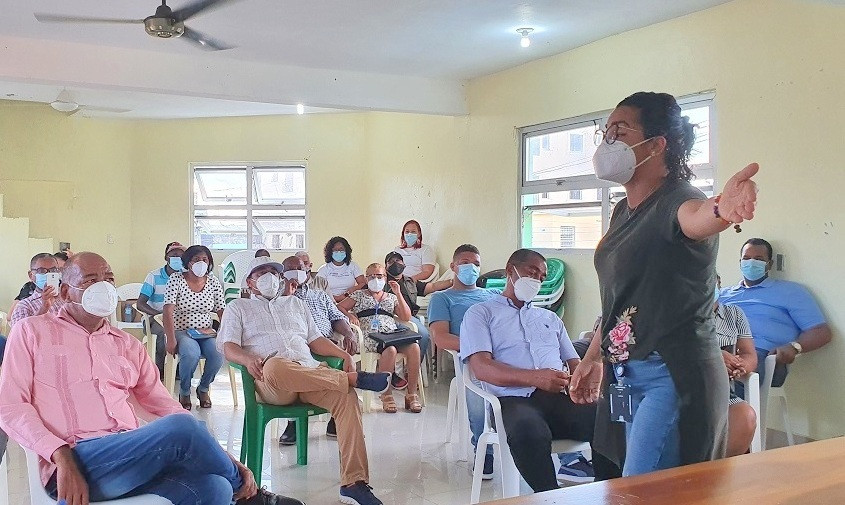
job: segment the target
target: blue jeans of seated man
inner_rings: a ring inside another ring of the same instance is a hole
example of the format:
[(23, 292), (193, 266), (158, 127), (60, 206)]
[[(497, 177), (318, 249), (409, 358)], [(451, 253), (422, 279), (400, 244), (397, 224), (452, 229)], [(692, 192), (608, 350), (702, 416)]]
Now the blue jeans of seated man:
[[(465, 389), (466, 395), (467, 412), (471, 434), (471, 443), (474, 449), (477, 449), (478, 439), (485, 429), (485, 412), (487, 407), (485, 400), (473, 392)], [(467, 365), (460, 361), (460, 370), (456, 370), (456, 374), (463, 375), (463, 367)], [(486, 454), (493, 455), (493, 445), (488, 445), (486, 449)], [(482, 387), (481, 382), (476, 379), (474, 382), (477, 386)]]
[(680, 463), (679, 402), (678, 394), (668, 368), (660, 355), (655, 352), (647, 356), (645, 360), (636, 360), (625, 362), (622, 383), (631, 385), (633, 421), (626, 424), (626, 439), (627, 449), (623, 472), (623, 477), (639, 475), (658, 470), (677, 467)]
[(186, 331), (176, 331), (175, 335), (178, 346), (180, 378), (180, 396), (190, 396), (191, 380), (201, 357), (205, 358), (204, 370), (198, 388), (199, 392), (208, 392), (210, 386), (223, 363), (223, 356), (216, 348), (216, 338), (210, 338), (195, 340), (188, 335)]
[[(233, 493), (244, 485), (237, 467), (204, 426), (189, 414), (174, 414), (160, 419), (134, 430), (81, 441), (73, 450), (78, 465), (87, 482), (91, 501), (101, 501), (146, 494), (154, 494), (168, 499), (175, 505), (230, 505)], [(46, 487), (48, 494), (56, 498), (56, 479), (55, 474)]]

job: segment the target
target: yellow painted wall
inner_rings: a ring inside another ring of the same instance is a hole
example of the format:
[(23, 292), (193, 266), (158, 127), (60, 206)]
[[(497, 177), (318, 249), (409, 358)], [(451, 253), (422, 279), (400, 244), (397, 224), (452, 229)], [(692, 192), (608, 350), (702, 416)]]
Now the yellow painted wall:
[[(0, 105), (0, 194), (4, 194), (3, 215), (8, 218), (22, 217), (29, 218), (29, 236), (36, 238), (51, 238), (56, 240), (47, 252), (56, 252), (59, 241), (70, 241), (76, 251), (95, 250), (108, 257), (116, 271), (125, 271), (129, 262), (131, 221), (130, 210), (131, 124), (126, 122), (102, 120), (94, 121), (65, 116), (46, 106), (3, 101)], [(0, 309), (7, 310), (12, 299), (25, 281), (30, 253), (28, 242), (14, 245), (25, 253), (8, 262), (3, 262), (4, 268), (0, 273)], [(11, 241), (3, 234), (4, 249), (9, 249)], [(111, 245), (106, 239), (110, 233), (114, 237)]]
[[(345, 235), (353, 246), (353, 259), (360, 264), (369, 258), (368, 243), (369, 225), (366, 177), (367, 123), (367, 114), (302, 115), (300, 116), (260, 117), (136, 122), (134, 126), (134, 168), (131, 174), (132, 185), (133, 261), (126, 271), (129, 276), (140, 279), (152, 268), (163, 263), (164, 245), (175, 239), (187, 245), (192, 243), (190, 212), (191, 189), (189, 162), (306, 161), (306, 186), (308, 211), (307, 246), (316, 267), (322, 264), (322, 249), (326, 240), (333, 235)], [(218, 264), (226, 255), (216, 257)], [(280, 252), (276, 259), (283, 259)]]
[[(718, 185), (749, 161), (758, 161), (763, 168), (757, 179), (761, 188), (758, 218), (744, 226), (743, 234), (723, 233), (719, 266), (724, 282), (738, 282), (738, 250), (743, 240), (756, 235), (771, 239), (777, 251), (786, 254), (786, 270), (775, 277), (803, 282), (815, 294), (834, 327), (834, 342), (822, 351), (803, 356), (794, 367), (787, 384), (793, 422), (797, 432), (819, 438), (845, 434), (845, 397), (841, 393), (845, 372), (841, 365), (845, 346), (842, 340), (845, 315), (840, 309), (845, 274), (840, 257), (845, 245), (845, 204), (838, 191), (845, 186), (841, 133), (835, 122), (845, 108), (845, 67), (840, 49), (845, 43), (845, 8), (817, 2), (782, 0), (751, 0), (733, 2), (686, 17), (611, 37), (566, 53), (472, 81), (469, 86), (471, 145), (485, 147), (470, 154), (467, 169), (484, 182), (483, 187), (504, 183), (504, 195), (515, 195), (517, 155), (513, 128), (609, 109), (630, 93), (640, 90), (666, 91), (678, 95), (716, 89), (716, 144), (718, 151)], [(563, 254), (568, 267), (565, 322), (572, 333), (589, 327), (600, 307), (591, 255)], [(509, 199), (479, 224), (483, 229), (497, 229), (502, 238), (491, 252), (500, 258), (513, 246), (517, 209)]]
[[(719, 184), (734, 170), (753, 160), (762, 164), (759, 216), (741, 235), (724, 234), (719, 265), (725, 282), (737, 281), (737, 249), (752, 234), (769, 238), (786, 257), (786, 271), (777, 276), (803, 282), (816, 294), (835, 330), (835, 341), (826, 350), (801, 357), (787, 384), (796, 431), (817, 438), (845, 434), (845, 398), (839, 393), (845, 374), (839, 365), (845, 348), (840, 337), (845, 318), (836, 308), (845, 281), (838, 257), (845, 247), (840, 220), (845, 207), (835, 191), (845, 186), (837, 113), (845, 108), (845, 67), (837, 50), (845, 41), (845, 8), (794, 0), (740, 0), (696, 14), (612, 37), (584, 47), (467, 83), (470, 115), (459, 118), (383, 113), (361, 113), (283, 117), (121, 122), (67, 119), (47, 109), (31, 114), (0, 107), (0, 180), (22, 180), (20, 188), (39, 187), (33, 180), (72, 184), (73, 189), (45, 190), (58, 203), (43, 212), (32, 206), (29, 190), (17, 189), (6, 200), (6, 216), (31, 215), (33, 229), (82, 248), (102, 250), (115, 266), (120, 283), (139, 279), (162, 261), (162, 245), (173, 239), (190, 242), (189, 162), (308, 160), (309, 248), (317, 264), (324, 240), (337, 232), (351, 239), (359, 265), (380, 259), (396, 245), (401, 224), (411, 217), (421, 221), (426, 241), (434, 246), (444, 267), (455, 246), (467, 241), (480, 247), (485, 269), (500, 268), (518, 243), (517, 127), (608, 109), (630, 93), (641, 89), (667, 91), (677, 95), (716, 89), (715, 135)], [(600, 307), (591, 252), (561, 254), (568, 266), (565, 323), (572, 334), (590, 327)], [(65, 205), (71, 206), (60, 227), (46, 220)], [(105, 244), (106, 233), (115, 233), (115, 245)]]

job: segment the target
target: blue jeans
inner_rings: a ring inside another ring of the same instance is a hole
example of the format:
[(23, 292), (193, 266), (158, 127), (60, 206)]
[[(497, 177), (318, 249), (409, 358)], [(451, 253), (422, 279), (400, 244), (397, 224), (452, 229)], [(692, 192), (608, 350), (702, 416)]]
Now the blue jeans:
[(624, 365), (624, 376), (620, 382), (631, 386), (633, 413), (633, 421), (626, 424), (626, 440), (627, 448), (623, 471), (623, 477), (639, 475), (658, 470), (676, 467), (680, 464), (679, 399), (673, 380), (665, 363), (657, 353), (652, 353), (644, 360), (627, 361)]
[(421, 337), (418, 343), (420, 348), (421, 353), (421, 357), (424, 359), (430, 346), (431, 339), (428, 327), (422, 323), (422, 321), (417, 316), (412, 316), (411, 321), (417, 325), (417, 330)]
[[(467, 412), (471, 434), (471, 442), (474, 448), (477, 448), (478, 439), (485, 429), (485, 419), (486, 403), (484, 399), (471, 391), (465, 389), (466, 395), (466, 400)], [(460, 370), (456, 370), (456, 375), (463, 375), (463, 366), (467, 365), (460, 361)], [(493, 445), (487, 445), (486, 454), (493, 455)], [(481, 382), (476, 379), (475, 384), (482, 388)]]
[[(232, 496), (243, 484), (237, 467), (202, 424), (188, 414), (174, 414), (160, 419), (134, 430), (81, 441), (73, 450), (78, 465), (87, 482), (91, 501), (101, 501), (146, 494), (154, 494), (165, 498), (177, 505), (230, 505)], [(48, 493), (55, 498), (57, 489), (55, 474), (46, 487)]]
[(0, 335), (0, 365), (2, 364), (4, 351), (6, 344), (6, 339), (4, 336)]
[(209, 338), (197, 340), (190, 337), (186, 331), (176, 331), (175, 335), (178, 345), (180, 380), (180, 396), (190, 396), (191, 380), (202, 356), (206, 359), (205, 364), (198, 388), (199, 392), (208, 392), (210, 386), (223, 363), (223, 356), (216, 348), (216, 338)]

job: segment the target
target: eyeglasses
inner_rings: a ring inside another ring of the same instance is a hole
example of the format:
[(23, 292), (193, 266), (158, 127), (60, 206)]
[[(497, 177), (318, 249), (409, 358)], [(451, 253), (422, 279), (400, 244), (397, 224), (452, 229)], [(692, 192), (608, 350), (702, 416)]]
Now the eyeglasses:
[(366, 278), (367, 280), (378, 279), (385, 279), (387, 275), (383, 274), (370, 274), (372, 275), (367, 275)]
[(38, 274), (57, 273), (61, 270), (57, 267), (52, 267), (50, 268), (42, 268), (32, 269), (32, 272)]
[(615, 143), (618, 138), (620, 128), (626, 130), (645, 133), (639, 130), (623, 126), (617, 123), (615, 123), (604, 129), (598, 129), (595, 131), (594, 142), (597, 147), (603, 139), (609, 146)]

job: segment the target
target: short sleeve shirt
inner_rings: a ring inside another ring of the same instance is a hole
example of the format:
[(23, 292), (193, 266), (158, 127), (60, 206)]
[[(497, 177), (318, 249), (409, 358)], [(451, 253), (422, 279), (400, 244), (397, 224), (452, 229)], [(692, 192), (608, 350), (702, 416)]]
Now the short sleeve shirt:
[[(419, 296), (425, 296), (425, 290), (428, 283), (421, 281), (414, 281), (411, 277), (403, 275), (399, 282), (401, 294), (411, 310), (412, 315), (416, 316), (420, 308), (416, 301)], [(392, 288), (387, 284), (384, 289), (387, 293), (392, 293)]]
[(332, 323), (339, 320), (348, 320), (346, 316), (340, 311), (334, 301), (327, 292), (320, 289), (309, 287), (307, 284), (298, 288), (294, 295), (305, 302), (309, 310), (319, 332), (324, 337), (330, 337), (333, 332), (333, 328)]
[(249, 352), (263, 356), (276, 352), (278, 357), (297, 362), (308, 367), (315, 368), (320, 365), (312, 356), (308, 345), (321, 336), (304, 301), (294, 296), (277, 296), (271, 301), (261, 296), (257, 296), (248, 299), (244, 298), (236, 299), (228, 305), (218, 333), (217, 342), (218, 349), (222, 352), (225, 342), (234, 343)]
[(596, 248), (594, 262), (598, 274), (602, 309), (602, 347), (607, 350), (610, 343), (609, 334), (623, 316), (629, 315), (635, 343), (628, 345), (628, 359), (641, 360), (655, 350), (664, 355), (673, 351), (700, 356), (709, 356), (717, 351), (713, 321), (713, 296), (715, 289), (715, 262), (719, 239), (715, 236), (701, 241), (691, 240), (684, 235), (677, 216), (680, 206), (688, 200), (706, 200), (705, 195), (688, 182), (680, 180), (668, 180), (633, 211), (627, 206), (627, 199), (621, 200), (614, 209), (608, 230)]
[(752, 338), (752, 336), (749, 324), (743, 312), (738, 306), (726, 305), (720, 303), (715, 310), (715, 319), (716, 333), (719, 347), (722, 348), (735, 346), (739, 338)]
[(222, 310), (225, 306), (222, 287), (218, 279), (213, 274), (209, 273), (204, 287), (200, 292), (193, 291), (188, 285), (181, 272), (177, 272), (170, 276), (166, 287), (164, 305), (175, 304), (174, 317), (174, 326), (176, 331), (183, 331), (189, 328), (210, 328), (212, 324), (211, 313)]
[(742, 284), (721, 290), (720, 302), (726, 305), (734, 305), (740, 307), (747, 317), (755, 342), (755, 347), (770, 351), (795, 340), (801, 332), (814, 328), (826, 322), (819, 306), (806, 288), (798, 283), (768, 278), (755, 286), (746, 287)]
[[(474, 354), (481, 352), (490, 352), (494, 360), (516, 368), (531, 370), (549, 368), (562, 371), (564, 362), (578, 357), (562, 322), (555, 313), (546, 309), (536, 308), (529, 303), (524, 304), (522, 308), (517, 308), (510, 299), (502, 295), (498, 295), (490, 300), (473, 305), (465, 313), (461, 327), (461, 359), (465, 362)], [(532, 387), (498, 386), (487, 384), (487, 389), (496, 396), (529, 396), (537, 389)]]
[(479, 288), (464, 290), (450, 288), (444, 291), (434, 293), (429, 303), (428, 314), (429, 324), (438, 321), (447, 321), (449, 325), (449, 332), (454, 335), (460, 337), (460, 328), (466, 312), (473, 305), (492, 299), (497, 295), (498, 291)]
[(436, 256), (434, 250), (429, 246), (424, 244), (417, 248), (410, 247), (404, 248), (397, 247), (394, 251), (402, 255), (405, 266), (404, 275), (411, 277), (421, 273), (423, 265), (432, 265), (436, 264)]
[[(398, 299), (393, 293), (386, 293), (384, 298), (380, 301), (375, 300), (368, 290), (360, 290), (352, 293), (350, 296), (355, 303), (352, 309), (353, 314), (357, 314), (363, 311), (377, 309), (377, 315), (362, 317), (358, 317), (361, 324), (361, 330), (366, 334), (377, 331), (387, 332), (396, 330), (397, 326), (394, 320), (395, 309), (398, 304)], [(377, 321), (378, 329), (374, 329), (374, 321)]]
[(148, 305), (159, 312), (163, 311), (166, 287), (170, 276), (167, 271), (165, 266), (159, 269), (151, 271), (146, 277), (141, 289), (140, 293), (148, 297)]
[(356, 285), (356, 278), (364, 274), (355, 262), (351, 262), (348, 264), (343, 264), (339, 266), (332, 263), (325, 264), (318, 269), (317, 276), (325, 278), (328, 284), (329, 292), (334, 296), (340, 295)]

